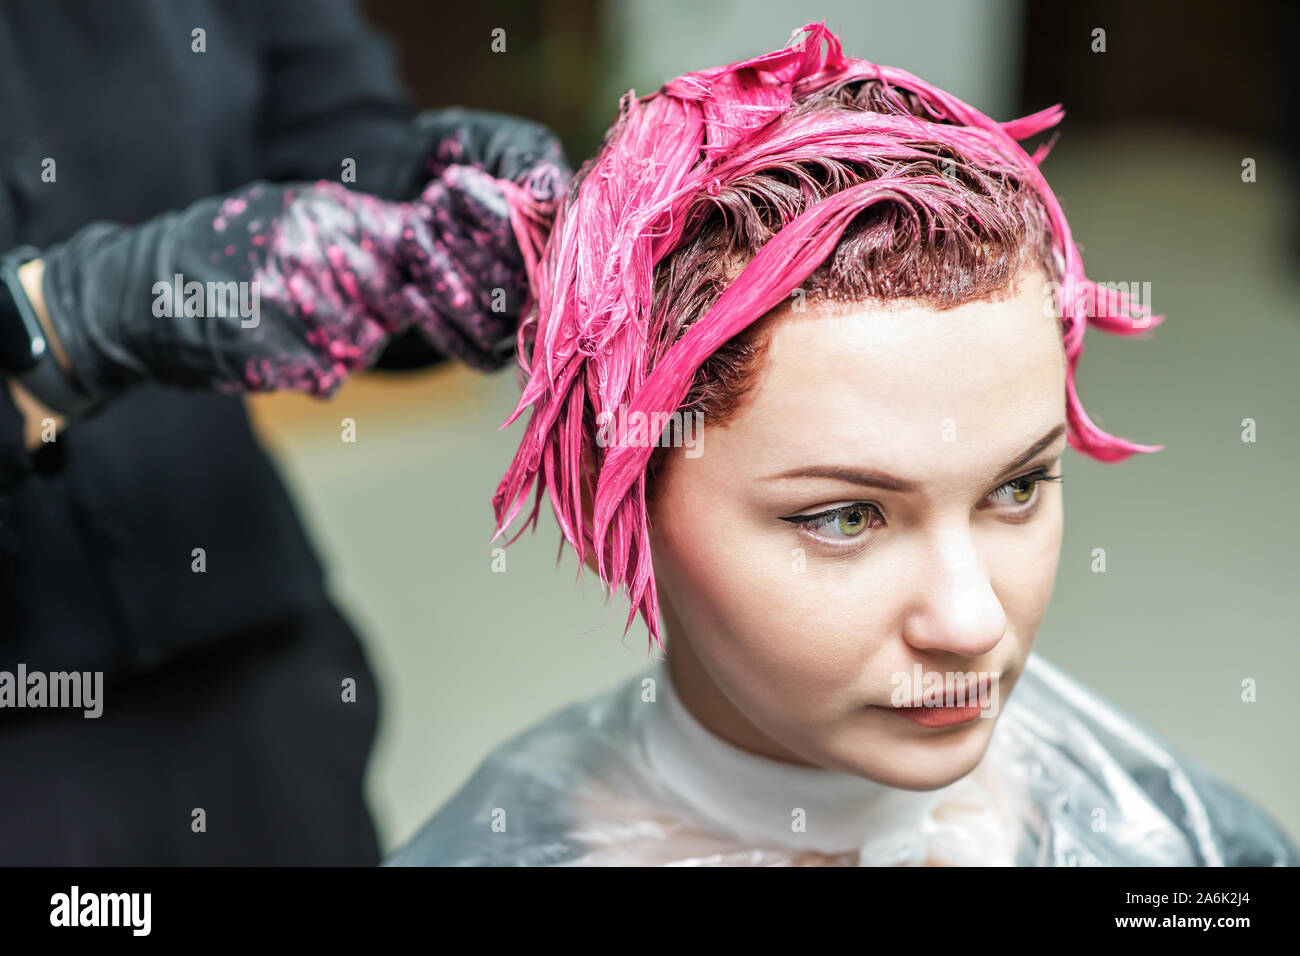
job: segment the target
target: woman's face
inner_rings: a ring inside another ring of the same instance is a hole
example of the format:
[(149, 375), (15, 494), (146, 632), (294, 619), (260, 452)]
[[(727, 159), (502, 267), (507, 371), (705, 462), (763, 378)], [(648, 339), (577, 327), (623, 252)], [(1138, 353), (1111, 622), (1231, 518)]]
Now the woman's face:
[(999, 709), (1023, 667), (1053, 588), (1062, 530), (1061, 485), (1021, 480), (1034, 474), (1059, 475), (1065, 436), (1065, 359), (1057, 320), (1050, 315), (1046, 275), (1027, 273), (1011, 296), (935, 312), (906, 299), (887, 304), (813, 304), (777, 317), (755, 386), (729, 424), (714, 428), (705, 420), (701, 455), (689, 457), (674, 449), (652, 509), (652, 546), (674, 682), (685, 704), (704, 725), (739, 747), (775, 758), (833, 768), (910, 790), (946, 786), (975, 767), (986, 749)]

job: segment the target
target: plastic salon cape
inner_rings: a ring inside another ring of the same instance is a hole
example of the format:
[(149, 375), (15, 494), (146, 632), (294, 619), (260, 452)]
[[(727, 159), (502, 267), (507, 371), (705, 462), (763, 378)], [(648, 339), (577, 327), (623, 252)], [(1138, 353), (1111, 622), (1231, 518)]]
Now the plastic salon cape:
[(460, 791), (385, 865), (1193, 865), (1294, 865), (1300, 861), (1295, 845), (1265, 813), (1035, 654), (1003, 706), (984, 757), (974, 771), (940, 791), (910, 791), (887, 787), (850, 774), (775, 761), (735, 748), (701, 726), (681, 704), (662, 661), (599, 696), (566, 707), (491, 752)]

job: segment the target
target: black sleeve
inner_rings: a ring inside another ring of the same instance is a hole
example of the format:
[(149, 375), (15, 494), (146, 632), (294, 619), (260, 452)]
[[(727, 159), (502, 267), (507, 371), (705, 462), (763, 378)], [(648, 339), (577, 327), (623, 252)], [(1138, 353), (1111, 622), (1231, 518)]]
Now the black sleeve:
[[(261, 177), (274, 182), (322, 179), (340, 181), (346, 161), (355, 169), (355, 182), (346, 182), (350, 187), (391, 200), (409, 200), (418, 195), (427, 177), (424, 173), (428, 145), (412, 122), (415, 111), (397, 76), (390, 46), (364, 23), (351, 0), (265, 0), (258, 7), (266, 81), (261, 127)], [(383, 370), (422, 368), (445, 360), (415, 328), (394, 337), (373, 367)]]
[(30, 459), (26, 450), (22, 417), (10, 394), (6, 381), (0, 376), (0, 558), (17, 553), (17, 539), (9, 520), (10, 494), (27, 475), (30, 471)]

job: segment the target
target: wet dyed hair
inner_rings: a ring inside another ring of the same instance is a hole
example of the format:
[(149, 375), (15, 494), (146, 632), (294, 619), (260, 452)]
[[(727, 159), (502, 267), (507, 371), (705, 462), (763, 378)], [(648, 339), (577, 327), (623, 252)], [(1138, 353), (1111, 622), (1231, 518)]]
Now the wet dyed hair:
[[(819, 22), (796, 29), (788, 47), (750, 60), (684, 75), (639, 100), (628, 92), (600, 151), (583, 165), (560, 203), (542, 209), (525, 192), (511, 193), (511, 213), (526, 256), (532, 293), (517, 339), (524, 394), (504, 428), (533, 407), (519, 450), (493, 497), (497, 538), (513, 523), (530, 491), (536, 491), (530, 522), (535, 529), (543, 494), (548, 494), (564, 537), (582, 562), (590, 548), (608, 593), (624, 588), (631, 603), (627, 628), (640, 611), (653, 641), (662, 648), (647, 515), (666, 450), (650, 442), (603, 444), (597, 440), (597, 415), (700, 411), (707, 425), (720, 425), (737, 412), (758, 371), (772, 321), (795, 293), (805, 302), (913, 299), (940, 310), (1006, 293), (1030, 269), (1055, 281), (1067, 375), (1068, 443), (1078, 451), (1106, 463), (1161, 449), (1108, 435), (1090, 422), (1075, 392), (1074, 374), (1087, 324), (1121, 336), (1139, 334), (1162, 321), (1124, 294), (1089, 282), (1060, 207), (1038, 168), (1050, 144), (1030, 155), (1017, 143), (1053, 127), (1064, 114), (1059, 106), (1002, 124), (902, 70), (844, 56), (838, 38)], [(584, 491), (593, 514), (584, 516)]]

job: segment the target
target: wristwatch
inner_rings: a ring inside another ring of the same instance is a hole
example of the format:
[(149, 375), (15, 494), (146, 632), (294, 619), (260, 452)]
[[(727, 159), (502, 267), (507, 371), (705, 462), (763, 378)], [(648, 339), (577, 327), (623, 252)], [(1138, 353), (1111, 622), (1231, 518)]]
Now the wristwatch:
[(0, 375), (16, 379), (37, 399), (46, 406), (70, 418), (81, 416), (97, 404), (96, 400), (82, 392), (60, 366), (50, 347), (39, 320), (18, 276), (19, 267), (41, 256), (40, 250), (32, 246), (20, 246), (0, 256)]

